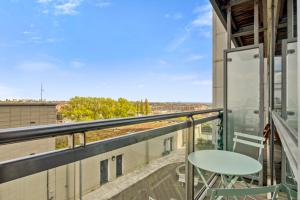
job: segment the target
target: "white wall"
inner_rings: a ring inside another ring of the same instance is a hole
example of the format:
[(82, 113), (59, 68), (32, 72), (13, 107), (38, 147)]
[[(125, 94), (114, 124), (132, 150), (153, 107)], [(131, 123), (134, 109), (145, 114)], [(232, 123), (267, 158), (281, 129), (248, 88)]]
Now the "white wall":
[(223, 107), (223, 61), (224, 63), (223, 57), (223, 53), (226, 48), (227, 42), (227, 33), (225, 29), (215, 12), (213, 10), (213, 64), (213, 106), (214, 108), (218, 108)]
[[(80, 169), (79, 162), (68, 164), (69, 165), (59, 167), (44, 172), (6, 183), (0, 185), (0, 200), (4, 199), (7, 200), (34, 200), (49, 199), (53, 200), (74, 199), (74, 195), (79, 198)], [(87, 193), (100, 187), (100, 161), (108, 159), (108, 180), (112, 181), (116, 179), (116, 160), (112, 160), (112, 156), (123, 155), (123, 174), (126, 174), (144, 166), (149, 162), (163, 156), (164, 148), (164, 139), (173, 137), (173, 149), (175, 150), (181, 148), (183, 143), (182, 141), (183, 131), (179, 131), (145, 141), (99, 155), (81, 161), (82, 167), (82, 182), (83, 194)]]

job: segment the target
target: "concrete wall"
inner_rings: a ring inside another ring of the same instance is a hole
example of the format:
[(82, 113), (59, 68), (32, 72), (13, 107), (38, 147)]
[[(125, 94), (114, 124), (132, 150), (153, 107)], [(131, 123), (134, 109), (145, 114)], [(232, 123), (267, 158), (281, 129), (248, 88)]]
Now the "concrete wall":
[(213, 108), (216, 108), (223, 107), (223, 54), (225, 48), (226, 50), (227, 40), (227, 33), (225, 29), (215, 12), (213, 10), (213, 64)]

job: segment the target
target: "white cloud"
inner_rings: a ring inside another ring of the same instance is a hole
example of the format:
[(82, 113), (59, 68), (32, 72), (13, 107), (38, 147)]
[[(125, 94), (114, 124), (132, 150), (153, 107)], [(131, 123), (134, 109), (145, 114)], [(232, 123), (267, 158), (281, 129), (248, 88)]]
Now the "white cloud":
[(44, 3), (49, 3), (53, 0), (37, 0), (37, 3), (46, 4)]
[(55, 10), (55, 14), (58, 15), (74, 15), (78, 13), (79, 12), (75, 9), (81, 4), (82, 0), (69, 0), (67, 1), (66, 1), (60, 4), (57, 4), (54, 6)]
[(197, 79), (197, 75), (191, 74), (158, 74), (157, 76), (166, 81), (192, 81)]
[(167, 14), (166, 13), (164, 17), (168, 19), (178, 20), (183, 18), (182, 14), (180, 13), (176, 13), (172, 14), (168, 13)]
[(107, 7), (111, 5), (111, 1), (109, 0), (100, 0), (96, 1), (95, 5), (98, 7), (102, 8), (103, 7)]
[(73, 62), (72, 60), (70, 64), (72, 68), (78, 69), (84, 67), (85, 64), (84, 63), (77, 60), (74, 60)]
[(203, 55), (195, 54), (191, 54), (193, 55), (189, 55), (186, 60), (187, 62), (191, 62), (198, 61), (204, 58), (204, 56)]
[(192, 26), (197, 27), (202, 27), (206, 26), (210, 27), (212, 24), (212, 9), (210, 4), (205, 5), (201, 6), (195, 8), (194, 13), (198, 14), (197, 15), (196, 19), (194, 19), (191, 23)]
[(174, 51), (180, 47), (190, 36), (190, 30), (185, 30), (184, 34), (178, 37), (177, 37), (171, 41), (169, 45), (167, 47), (167, 51), (171, 52)]
[(40, 12), (44, 14), (49, 14), (53, 13), (55, 15), (75, 15), (79, 13), (78, 8), (84, 3), (89, 3), (100, 8), (107, 7), (111, 5), (112, 4), (111, 0), (36, 0), (36, 2), (41, 5), (39, 6), (41, 7)]
[(22, 71), (31, 72), (42, 72), (57, 68), (57, 65), (51, 62), (39, 61), (25, 61), (27, 62), (23, 62), (19, 64), (18, 64), (16, 68), (22, 70)]
[(167, 61), (163, 59), (159, 59), (158, 62), (159, 65), (167, 65), (169, 63)]
[(176, 50), (184, 43), (190, 38), (193, 33), (198, 33), (199, 36), (209, 37), (211, 36), (212, 16), (212, 10), (211, 6), (208, 2), (207, 4), (200, 6), (196, 7), (193, 13), (197, 16), (185, 26), (183, 33), (182, 32), (180, 36), (178, 36), (170, 42), (170, 43), (167, 47), (167, 51), (171, 51), (171, 52)]
[(211, 86), (212, 85), (212, 81), (210, 80), (196, 80), (192, 82), (193, 85), (204, 86)]

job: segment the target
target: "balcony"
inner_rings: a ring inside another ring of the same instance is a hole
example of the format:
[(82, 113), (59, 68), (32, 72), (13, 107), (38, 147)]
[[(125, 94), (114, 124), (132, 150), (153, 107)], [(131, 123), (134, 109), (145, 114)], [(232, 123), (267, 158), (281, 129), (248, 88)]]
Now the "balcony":
[[(213, 109), (195, 112), (187, 112), (132, 118), (118, 119), (67, 124), (42, 126), (26, 128), (2, 129), (0, 133), (2, 150), (13, 145), (31, 142), (35, 145), (48, 138), (68, 138), (68, 148), (61, 149), (7, 160), (0, 163), (0, 197), (4, 199), (82, 199), (88, 200), (97, 199), (110, 199), (114, 200), (125, 199), (187, 199), (189, 195), (194, 194), (194, 198), (209, 198), (207, 191), (201, 179), (193, 170), (192, 165), (187, 162), (187, 155), (194, 151), (208, 149), (222, 149), (222, 142), (225, 136), (221, 136), (222, 120), (221, 109)], [(123, 136), (87, 143), (86, 138), (88, 134), (92, 134), (97, 130), (108, 130), (119, 127), (157, 121), (174, 119), (180, 117), (186, 117), (185, 121), (167, 126), (128, 134)], [(205, 177), (213, 188), (218, 186), (220, 180), (218, 175), (208, 172), (204, 172)], [(285, 199), (284, 194), (280, 194), (279, 199)], [(257, 198), (265, 199), (266, 194)], [(235, 187), (243, 187), (239, 182)], [(277, 125), (276, 113), (274, 113), (275, 121)]]
[[(219, 129), (221, 109), (212, 109), (210, 110), (140, 117), (57, 125), (52, 125), (24, 128), (2, 129), (0, 133), (2, 150), (9, 150), (14, 149), (14, 145), (21, 145), (29, 142), (33, 145), (39, 145), (41, 141), (54, 138), (58, 139), (67, 138), (68, 148), (42, 152), (33, 155), (21, 156), (23, 152), (12, 152), (8, 160), (2, 161), (0, 165), (0, 196), (6, 199), (142, 199), (146, 198), (159, 199), (186, 199), (187, 180), (191, 180), (189, 170), (190, 165), (186, 161), (186, 157), (191, 151), (203, 149), (214, 149), (218, 147), (218, 139), (214, 138)], [(166, 126), (107, 139), (89, 143), (85, 142), (88, 136), (98, 130), (110, 130), (130, 125), (135, 125), (157, 121), (176, 119), (184, 116), (188, 119)], [(198, 176), (194, 176), (193, 181), (195, 196), (203, 192), (203, 184)], [(212, 180), (215, 175), (208, 172), (204, 175)]]
[[(229, 151), (235, 149), (240, 154), (255, 158), (261, 153), (256, 149), (234, 144), (235, 133), (247, 134), (253, 137), (266, 137), (266, 142), (261, 144), (264, 148), (262, 155), (258, 160), (264, 168), (255, 177), (243, 176), (246, 182), (233, 184), (234, 189), (224, 188), (231, 192), (239, 192), (248, 190), (246, 183), (254, 179), (248, 187), (253, 188), (261, 187), (270, 188), (282, 183), (296, 193), (299, 181), (298, 113), (297, 97), (299, 91), (296, 86), (297, 78), (297, 40), (294, 33), (294, 1), (282, 1), (282, 5), (289, 9), (282, 9), (279, 16), (278, 27), (272, 28), (273, 20), (265, 22), (261, 13), (272, 18), (269, 8), (264, 5), (264, 1), (232, 0), (211, 0), (214, 9), (227, 31), (227, 47), (218, 54), (223, 65), (214, 75), (222, 96), (222, 109), (212, 109), (200, 111), (107, 120), (9, 129), (0, 130), (1, 157), (0, 168), (0, 199), (11, 200), (67, 200), (71, 199), (100, 200), (108, 199), (115, 200), (140, 199), (159, 200), (210, 199), (215, 188), (220, 188), (220, 175), (207, 171), (202, 172), (211, 189), (208, 189), (196, 169), (186, 158), (194, 151), (214, 149)], [(113, 133), (127, 126), (134, 127), (146, 123), (158, 123), (163, 121), (167, 123), (160, 127), (141, 131), (128, 130), (125, 135), (98, 140), (89, 140), (93, 135), (101, 133)], [(271, 199), (272, 192), (256, 195), (257, 199)], [(289, 199), (284, 192), (280, 192), (276, 199)], [(275, 69), (274, 63), (275, 57), (279, 58), (280, 69)], [(38, 152), (30, 153), (37, 146), (42, 146)], [(276, 31), (280, 37), (272, 38)], [(213, 95), (219, 94), (217, 89)], [(289, 35), (287, 40), (283, 35)], [(237, 48), (230, 48), (233, 44)]]

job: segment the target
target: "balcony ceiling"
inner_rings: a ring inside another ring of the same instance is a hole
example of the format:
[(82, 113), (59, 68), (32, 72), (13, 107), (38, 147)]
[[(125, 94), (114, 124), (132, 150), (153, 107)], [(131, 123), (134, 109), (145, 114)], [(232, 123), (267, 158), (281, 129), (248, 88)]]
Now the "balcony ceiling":
[[(210, 0), (212, 5), (214, 9), (226, 29), (227, 19), (227, 7), (231, 4), (232, 21), (231, 25), (232, 35), (232, 40), (236, 47), (246, 46), (254, 44), (254, 0)], [(275, 10), (276, 10), (275, 17), (275, 21), (277, 25), (276, 38), (276, 54), (281, 54), (281, 40), (287, 38), (287, 0), (274, 0)], [(268, 43), (268, 28), (270, 25), (270, 21), (271, 11), (266, 8), (271, 6), (271, 0), (258, 0), (259, 20), (258, 26), (259, 34), (259, 43)]]

